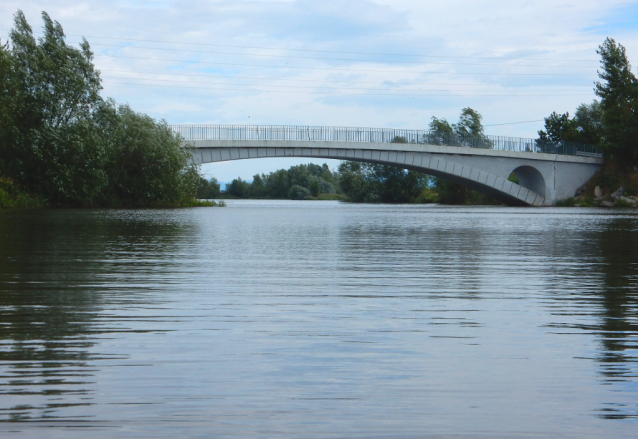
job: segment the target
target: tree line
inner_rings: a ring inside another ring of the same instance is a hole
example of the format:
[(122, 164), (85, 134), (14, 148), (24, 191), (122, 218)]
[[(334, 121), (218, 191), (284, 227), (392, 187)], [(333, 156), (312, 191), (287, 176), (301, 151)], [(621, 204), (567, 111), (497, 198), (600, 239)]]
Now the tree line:
[(102, 88), (100, 74), (93, 64), (93, 54), (87, 40), (83, 39), (78, 48), (66, 45), (63, 27), (43, 11), (43, 36), (37, 39), (21, 10), (14, 16), (14, 27), (10, 32), (10, 41), (0, 46), (0, 181), (7, 187), (19, 187), (44, 203), (54, 206), (118, 206), (129, 207), (180, 206), (192, 204), (199, 180), (198, 168), (189, 163), (190, 152), (182, 147), (180, 138), (173, 133), (165, 121), (157, 121), (144, 114), (135, 112), (127, 105), (117, 105), (113, 100), (101, 98), (100, 92)]

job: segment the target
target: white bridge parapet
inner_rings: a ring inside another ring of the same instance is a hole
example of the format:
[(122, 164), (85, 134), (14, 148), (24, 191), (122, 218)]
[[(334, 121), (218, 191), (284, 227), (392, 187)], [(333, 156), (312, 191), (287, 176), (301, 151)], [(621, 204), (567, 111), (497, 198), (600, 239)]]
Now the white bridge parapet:
[[(204, 139), (185, 141), (185, 145), (192, 147), (193, 161), (198, 164), (234, 160), (274, 157), (307, 157), (358, 161), (397, 166), (425, 173), (456, 182), (470, 188), (494, 197), (510, 205), (546, 206), (554, 204), (556, 200), (574, 196), (575, 191), (584, 184), (602, 167), (603, 161), (597, 152), (574, 150), (576, 155), (538, 152), (520, 151), (474, 147), (441, 145), (422, 143), (390, 143), (386, 141), (266, 140), (253, 139), (244, 140)], [(517, 174), (520, 185), (507, 180), (511, 173)]]

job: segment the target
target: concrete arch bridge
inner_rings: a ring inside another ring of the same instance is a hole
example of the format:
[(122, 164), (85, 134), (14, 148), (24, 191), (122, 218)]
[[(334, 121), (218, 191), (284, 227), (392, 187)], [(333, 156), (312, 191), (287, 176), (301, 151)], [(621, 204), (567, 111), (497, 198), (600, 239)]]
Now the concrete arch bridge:
[[(440, 136), (427, 131), (413, 130), (336, 127), (208, 125), (177, 125), (170, 128), (183, 137), (185, 144), (192, 147), (193, 161), (199, 164), (233, 160), (279, 157), (307, 157), (357, 161), (396, 166), (421, 172), (449, 180), (494, 197), (509, 205), (518, 206), (540, 206), (553, 205), (557, 200), (574, 196), (576, 190), (584, 184), (602, 167), (603, 157), (593, 146), (567, 143), (542, 145), (532, 139), (490, 136), (460, 138), (456, 136)], [(517, 175), (520, 185), (507, 180), (512, 172)]]

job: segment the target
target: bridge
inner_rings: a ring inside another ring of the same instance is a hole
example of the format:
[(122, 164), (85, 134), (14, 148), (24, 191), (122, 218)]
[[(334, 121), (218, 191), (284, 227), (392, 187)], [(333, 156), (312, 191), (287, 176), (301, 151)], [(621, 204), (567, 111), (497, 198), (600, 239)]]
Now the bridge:
[[(171, 129), (183, 137), (185, 145), (192, 147), (193, 161), (198, 164), (234, 160), (279, 157), (300, 157), (348, 160), (395, 166), (421, 172), (458, 183), (491, 196), (509, 205), (518, 206), (551, 206), (558, 200), (570, 197), (602, 167), (603, 157), (594, 146), (564, 142), (540, 144), (538, 140), (496, 136), (462, 137), (416, 130), (336, 127), (291, 126), (189, 125), (172, 125)], [(507, 180), (513, 172), (518, 178), (519, 184)]]

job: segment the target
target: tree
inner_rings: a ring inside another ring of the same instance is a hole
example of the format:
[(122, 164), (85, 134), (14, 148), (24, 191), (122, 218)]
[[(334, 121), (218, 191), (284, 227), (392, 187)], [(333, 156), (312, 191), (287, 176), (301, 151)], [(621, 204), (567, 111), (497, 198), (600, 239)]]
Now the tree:
[(253, 180), (250, 187), (250, 196), (253, 198), (263, 198), (265, 195), (265, 187), (264, 180), (261, 175), (257, 174), (253, 176)]
[(10, 159), (8, 155), (8, 150), (13, 144), (14, 125), (13, 116), (16, 98), (16, 89), (14, 81), (13, 68), (13, 59), (8, 47), (8, 43), (3, 45), (0, 41), (0, 174), (6, 174), (7, 168), (6, 161)]
[(240, 178), (236, 178), (238, 179), (233, 179), (231, 183), (226, 187), (226, 192), (231, 195), (238, 198), (245, 198), (249, 197), (250, 191), (250, 184)]
[[(461, 145), (484, 148), (492, 148), (493, 144), (484, 133), (484, 128), (482, 124), (482, 116), (475, 110), (469, 107), (462, 108), (458, 123), (454, 124), (450, 124), (447, 120), (433, 117), (429, 126), (429, 143), (445, 145)], [(464, 204), (470, 199), (478, 197), (476, 193), (457, 183), (440, 178), (433, 178), (431, 183), (439, 194), (439, 202), (446, 204)]]
[(476, 111), (469, 107), (465, 107), (461, 112), (458, 123), (457, 123), (452, 126), (455, 134), (458, 140), (461, 145), (482, 148), (492, 148), (493, 144), (484, 133), (484, 128), (482, 124), (482, 116)]
[(429, 125), (429, 132), (427, 136), (426, 143), (438, 145), (447, 145), (456, 144), (456, 141), (454, 129), (446, 119), (439, 119), (433, 116)]
[(340, 180), (343, 191), (352, 201), (361, 202), (407, 203), (416, 199), (429, 184), (429, 177), (421, 173), (407, 170), (393, 166), (345, 161), (338, 167), (341, 174)]
[(54, 204), (92, 204), (103, 189), (106, 179), (101, 169), (105, 156), (102, 142), (91, 119), (102, 104), (99, 92), (101, 88), (99, 74), (94, 68), (92, 62), (93, 55), (87, 41), (83, 40), (78, 49), (66, 45), (61, 25), (50, 18), (46, 12), (41, 13), (44, 24), (43, 35), (37, 42), (22, 10), (15, 13), (14, 28), (10, 33), (13, 76), (12, 80), (16, 98), (12, 111), (13, 130), (10, 144), (3, 147), (4, 165), (2, 171), (33, 191), (42, 195)]
[(199, 199), (215, 199), (220, 197), (220, 185), (215, 177), (208, 180), (200, 176), (196, 197)]
[(597, 51), (601, 58), (602, 71), (597, 72), (601, 81), (596, 83), (595, 92), (600, 97), (603, 115), (603, 126), (602, 147), (606, 156), (617, 158), (619, 163), (627, 165), (638, 165), (638, 82), (635, 75), (631, 71), (631, 66), (628, 60), (625, 49), (622, 45), (618, 44), (611, 38), (607, 38)]
[(538, 131), (539, 137), (536, 142), (544, 152), (554, 152), (554, 147), (565, 142), (571, 142), (598, 145), (602, 137), (603, 113), (601, 105), (598, 101), (594, 100), (591, 104), (581, 104), (577, 109), (574, 117), (570, 118), (569, 113), (560, 114), (553, 112), (550, 116), (545, 118), (544, 130)]
[(296, 200), (303, 200), (309, 198), (311, 195), (311, 191), (306, 188), (302, 186), (298, 185), (293, 185), (290, 190), (288, 196), (289, 199)]
[(603, 133), (603, 109), (601, 103), (595, 99), (591, 104), (581, 104), (577, 109), (574, 117), (577, 122), (577, 129), (579, 134), (576, 141), (583, 143), (595, 145), (599, 145), (602, 139)]
[(134, 112), (127, 104), (116, 107), (113, 102), (102, 107), (102, 131), (108, 140), (108, 153), (107, 162), (104, 168), (107, 176), (107, 184), (100, 204), (136, 207), (173, 206), (185, 204), (195, 196), (200, 179), (198, 166), (189, 163), (191, 156), (190, 150), (182, 147), (180, 138), (175, 136), (165, 121), (156, 121), (147, 115)]

